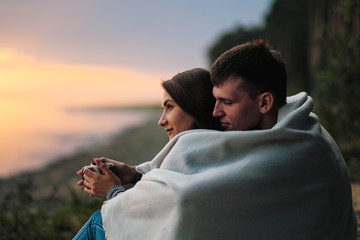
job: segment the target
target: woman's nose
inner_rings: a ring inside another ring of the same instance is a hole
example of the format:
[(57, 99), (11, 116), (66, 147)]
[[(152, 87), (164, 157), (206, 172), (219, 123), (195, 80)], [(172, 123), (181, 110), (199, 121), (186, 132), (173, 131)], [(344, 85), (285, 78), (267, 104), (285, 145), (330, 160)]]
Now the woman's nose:
[(165, 118), (164, 114), (162, 114), (158, 122), (158, 124), (160, 127), (164, 127), (167, 123), (166, 116)]

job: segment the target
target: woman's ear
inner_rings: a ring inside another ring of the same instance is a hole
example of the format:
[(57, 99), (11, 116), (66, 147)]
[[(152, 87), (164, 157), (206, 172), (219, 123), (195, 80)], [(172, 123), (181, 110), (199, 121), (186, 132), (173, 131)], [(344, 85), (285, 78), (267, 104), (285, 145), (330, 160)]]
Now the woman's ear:
[(259, 102), (259, 109), (260, 113), (265, 114), (269, 112), (272, 108), (274, 104), (274, 98), (272, 93), (268, 92), (264, 92), (258, 96)]

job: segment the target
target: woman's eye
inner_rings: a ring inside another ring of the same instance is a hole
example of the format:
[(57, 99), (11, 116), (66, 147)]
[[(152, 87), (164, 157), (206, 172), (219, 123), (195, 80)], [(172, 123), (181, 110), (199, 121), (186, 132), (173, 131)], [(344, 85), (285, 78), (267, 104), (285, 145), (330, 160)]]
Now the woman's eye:
[(167, 107), (166, 108), (168, 109), (172, 109), (173, 107), (173, 105), (169, 104), (165, 106)]

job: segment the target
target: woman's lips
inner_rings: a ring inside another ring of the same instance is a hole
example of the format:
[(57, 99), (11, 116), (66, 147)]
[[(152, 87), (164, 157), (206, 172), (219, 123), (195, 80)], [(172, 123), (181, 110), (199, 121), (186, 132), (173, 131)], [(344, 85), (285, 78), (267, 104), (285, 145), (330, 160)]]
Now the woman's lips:
[(165, 129), (168, 135), (170, 135), (171, 134), (173, 129), (172, 128), (170, 129)]

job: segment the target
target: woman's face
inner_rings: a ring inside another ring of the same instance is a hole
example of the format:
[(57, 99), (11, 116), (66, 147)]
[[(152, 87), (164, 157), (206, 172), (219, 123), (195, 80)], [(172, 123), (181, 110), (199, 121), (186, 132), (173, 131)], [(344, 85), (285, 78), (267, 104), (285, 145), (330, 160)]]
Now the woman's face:
[(164, 91), (162, 101), (162, 106), (163, 112), (159, 120), (158, 125), (166, 130), (170, 140), (179, 133), (188, 130), (192, 129), (194, 122), (194, 118), (181, 109), (172, 98), (166, 91)]

